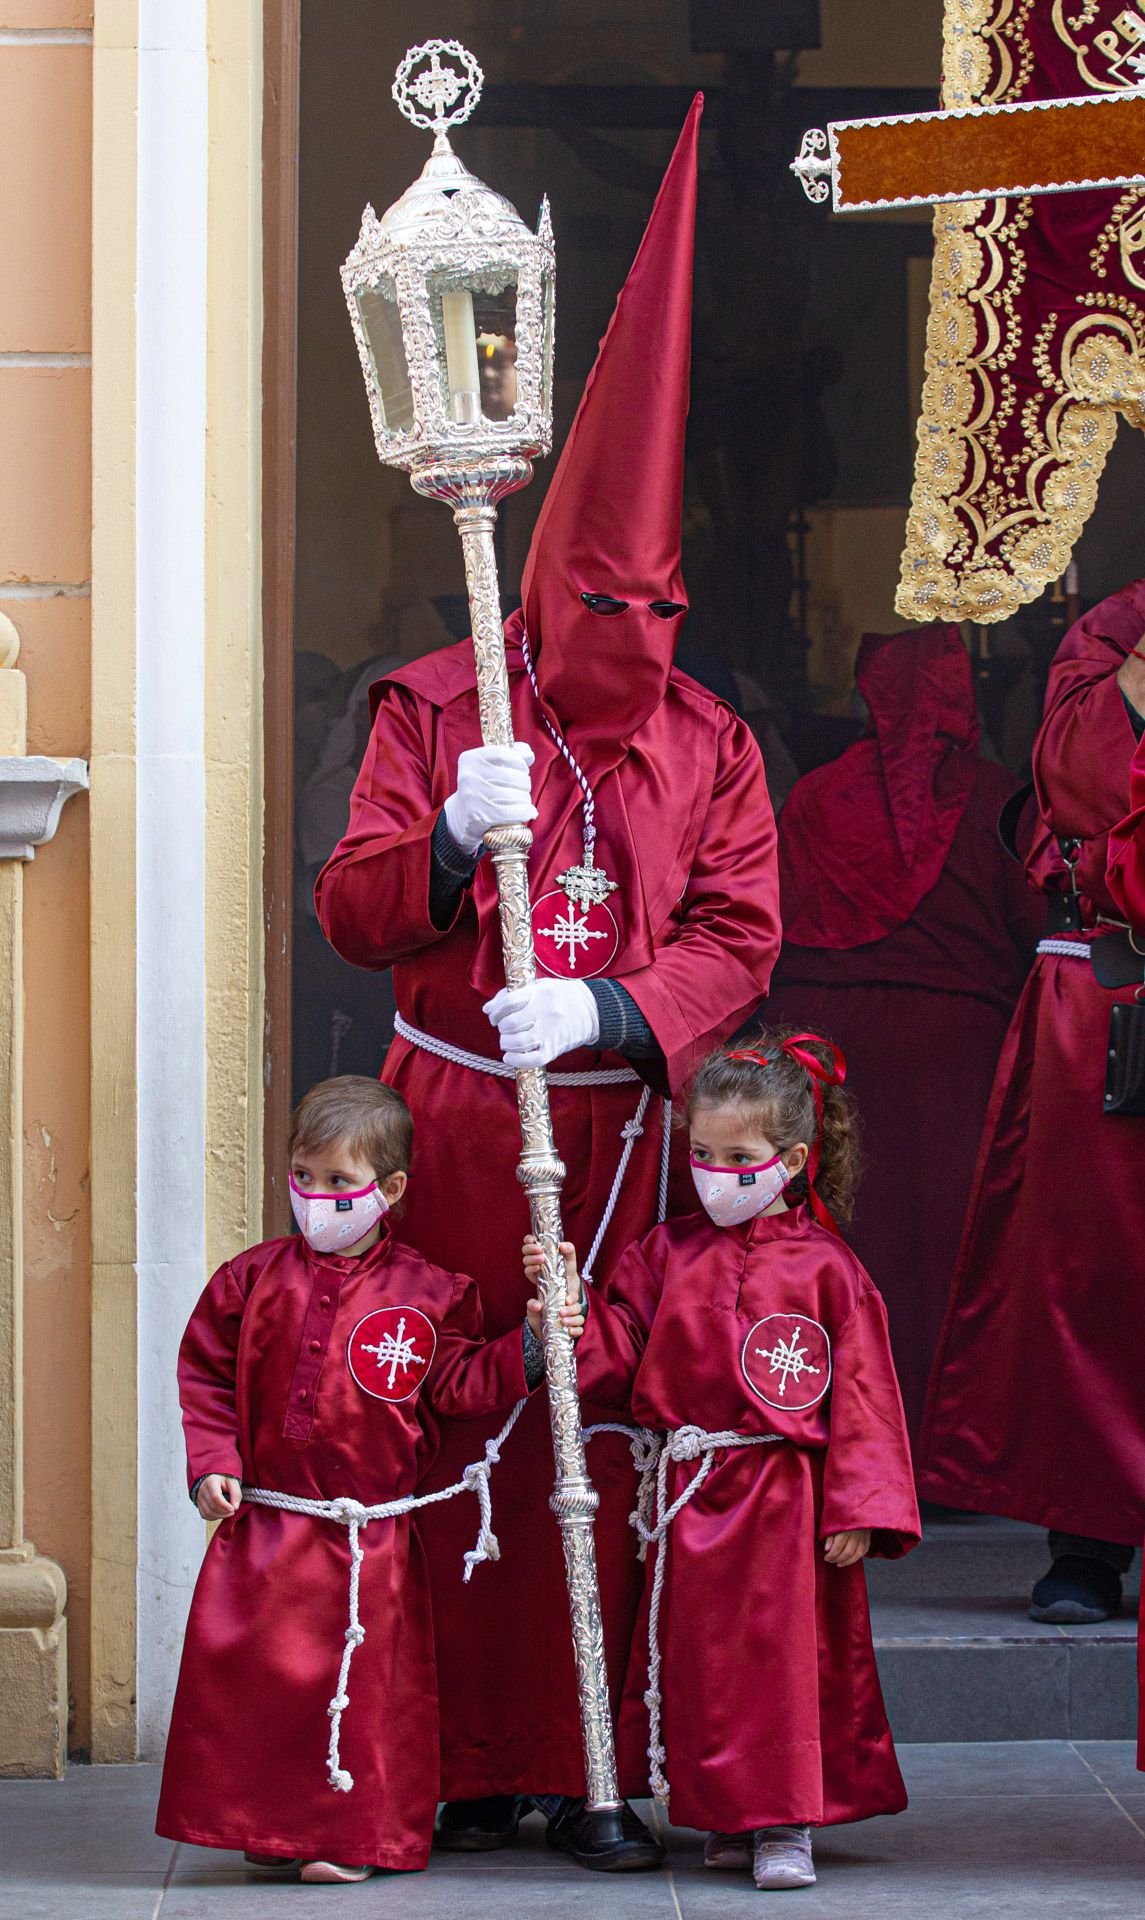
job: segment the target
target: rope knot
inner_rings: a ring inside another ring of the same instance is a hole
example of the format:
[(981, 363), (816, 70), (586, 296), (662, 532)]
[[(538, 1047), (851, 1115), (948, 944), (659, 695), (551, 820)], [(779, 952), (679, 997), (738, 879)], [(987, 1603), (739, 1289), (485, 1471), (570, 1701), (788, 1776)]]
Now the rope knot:
[(339, 1767), (332, 1770), (330, 1774), (330, 1785), (334, 1790), (347, 1793), (353, 1790), (354, 1786), (353, 1776), (346, 1770)]
[(476, 1547), (464, 1553), (465, 1570), (463, 1576), (463, 1582), (467, 1584), (475, 1567), (487, 1561), (498, 1561), (500, 1557), (499, 1543), (495, 1534), (489, 1529), (484, 1529)]
[(710, 1444), (709, 1438), (704, 1428), (692, 1425), (681, 1427), (668, 1436), (668, 1450), (671, 1458), (677, 1462), (684, 1462), (700, 1459)]
[(356, 1521), (360, 1526), (367, 1523), (368, 1510), (361, 1502), (348, 1497), (341, 1497), (331, 1501), (329, 1509), (329, 1517), (342, 1525)]
[(347, 1643), (356, 1648), (362, 1644), (366, 1636), (364, 1627), (356, 1623), (348, 1627), (344, 1636)]
[(332, 1717), (345, 1711), (350, 1704), (348, 1694), (340, 1693), (331, 1700), (327, 1709), (328, 1716)]
[(634, 1118), (624, 1123), (621, 1132), (621, 1138), (627, 1143), (631, 1143), (643, 1136), (644, 1129), (638, 1118)]
[(467, 1490), (475, 1492), (483, 1481), (488, 1486), (488, 1475), (491, 1464), (495, 1464), (495, 1460), (485, 1460), (469, 1464), (464, 1470), (461, 1476), (462, 1481)]

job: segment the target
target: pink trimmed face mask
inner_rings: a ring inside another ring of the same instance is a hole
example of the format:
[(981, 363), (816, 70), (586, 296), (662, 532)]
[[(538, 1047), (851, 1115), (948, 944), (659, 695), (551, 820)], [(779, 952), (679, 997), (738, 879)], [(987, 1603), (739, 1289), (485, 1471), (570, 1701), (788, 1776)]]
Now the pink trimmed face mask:
[(323, 1194), (303, 1191), (296, 1185), (292, 1173), (289, 1180), (292, 1210), (299, 1229), (314, 1251), (327, 1254), (343, 1252), (361, 1240), (388, 1209), (388, 1203), (375, 1183), (353, 1192)]
[(739, 1168), (716, 1167), (690, 1159), (693, 1180), (702, 1205), (714, 1224), (720, 1227), (731, 1227), (747, 1222), (770, 1206), (782, 1193), (793, 1177), (784, 1165), (780, 1153), (758, 1165)]

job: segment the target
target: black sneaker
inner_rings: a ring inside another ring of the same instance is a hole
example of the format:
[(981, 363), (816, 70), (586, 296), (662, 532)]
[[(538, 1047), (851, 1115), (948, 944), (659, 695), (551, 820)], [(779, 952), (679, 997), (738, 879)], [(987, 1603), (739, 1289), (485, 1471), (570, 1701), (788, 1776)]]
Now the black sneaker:
[(1049, 1570), (1033, 1587), (1029, 1615), (1034, 1621), (1051, 1624), (1097, 1624), (1120, 1613), (1122, 1604), (1122, 1582), (1119, 1572), (1105, 1562), (1086, 1557), (1066, 1555), (1054, 1559)]
[(605, 1872), (626, 1872), (646, 1870), (660, 1866), (664, 1856), (663, 1846), (625, 1800), (618, 1812), (590, 1812), (583, 1798), (567, 1797), (549, 1820), (546, 1832), (547, 1845), (568, 1855), (585, 1868)]
[(439, 1849), (464, 1852), (492, 1851), (508, 1847), (515, 1842), (524, 1805), (523, 1797), (515, 1795), (498, 1795), (446, 1803), (442, 1808), (435, 1827), (434, 1843)]

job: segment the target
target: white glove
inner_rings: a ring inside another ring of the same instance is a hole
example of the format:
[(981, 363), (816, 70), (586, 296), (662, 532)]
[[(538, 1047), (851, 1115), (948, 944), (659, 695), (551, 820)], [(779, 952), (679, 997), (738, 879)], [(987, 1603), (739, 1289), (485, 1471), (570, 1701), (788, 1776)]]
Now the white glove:
[(483, 747), (462, 752), (459, 756), (457, 790), (446, 799), (443, 810), (450, 834), (458, 846), (471, 855), (479, 853), (485, 833), (495, 826), (530, 823), (537, 815), (532, 803), (529, 770), (534, 760), (533, 749), (521, 741), (507, 747)]
[(546, 978), (520, 989), (503, 989), (482, 1009), (498, 1030), (504, 1062), (515, 1069), (544, 1067), (559, 1056), (582, 1046), (592, 1046), (599, 1038), (599, 1016), (595, 1000), (588, 986), (581, 981)]

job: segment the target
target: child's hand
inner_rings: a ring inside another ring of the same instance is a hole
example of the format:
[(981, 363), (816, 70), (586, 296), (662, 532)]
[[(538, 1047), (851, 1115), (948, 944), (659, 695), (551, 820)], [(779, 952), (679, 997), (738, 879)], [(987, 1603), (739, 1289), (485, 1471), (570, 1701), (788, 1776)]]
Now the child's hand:
[(228, 1517), (238, 1510), (242, 1498), (241, 1483), (235, 1476), (209, 1473), (200, 1485), (196, 1497), (196, 1504), (201, 1515), (205, 1520), (216, 1521)]
[(826, 1564), (842, 1569), (856, 1564), (869, 1553), (871, 1542), (871, 1529), (853, 1529), (838, 1532), (826, 1538), (824, 1552)]
[[(560, 1313), (561, 1323), (575, 1345), (583, 1333), (585, 1324), (584, 1294), (578, 1271), (574, 1245), (562, 1241), (559, 1250), (564, 1260), (566, 1276), (566, 1299)], [(526, 1277), (535, 1287), (543, 1269), (543, 1258), (540, 1243), (531, 1235), (527, 1235), (523, 1245), (523, 1258)], [(527, 1317), (530, 1328), (537, 1338), (541, 1338), (542, 1316), (542, 1302), (537, 1296), (527, 1302)]]

